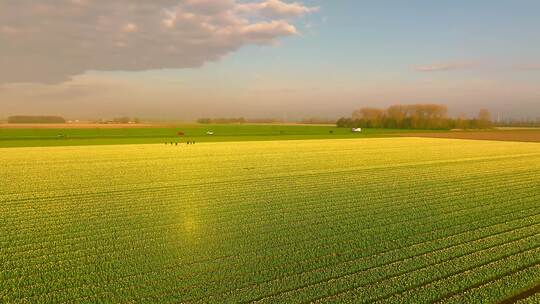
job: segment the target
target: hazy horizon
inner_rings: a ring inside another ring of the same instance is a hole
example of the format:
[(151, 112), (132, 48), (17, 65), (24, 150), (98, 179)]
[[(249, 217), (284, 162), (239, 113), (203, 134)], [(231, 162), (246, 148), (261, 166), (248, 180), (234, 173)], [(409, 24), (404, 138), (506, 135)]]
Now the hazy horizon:
[(315, 117), (332, 119), (349, 115), (354, 109), (367, 106), (383, 108), (393, 104), (434, 103), (447, 105), (452, 116), (462, 113), (473, 116), (482, 108), (488, 108), (496, 118), (499, 113), (503, 118), (532, 119), (540, 118), (540, 2), (530, 0), (508, 1), (454, 1), (445, 3), (422, 0), (406, 2), (341, 0), (337, 1), (223, 0), (163, 0), (151, 1), (57, 0), (27, 1), (5, 0), (0, 5), (0, 118), (18, 114), (39, 115), (61, 115), (71, 119), (91, 119), (130, 116), (154, 120), (192, 120), (202, 117), (274, 118), (292, 120)]

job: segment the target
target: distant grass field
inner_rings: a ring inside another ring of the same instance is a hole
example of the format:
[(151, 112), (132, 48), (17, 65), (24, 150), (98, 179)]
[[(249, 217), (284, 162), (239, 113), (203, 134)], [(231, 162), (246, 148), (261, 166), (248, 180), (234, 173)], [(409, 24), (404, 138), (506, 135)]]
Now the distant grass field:
[(279, 303), (326, 302), (431, 303), (492, 303), (513, 298), (533, 303), (539, 296), (526, 294), (540, 283), (540, 143), (524, 143), (417, 138), (363, 139), (204, 143), (193, 145), (130, 145), (18, 148), (0, 149), (0, 297), (0, 302), (42, 303), (61, 302), (233, 303), (238, 302)]
[[(47, 127), (17, 128), (0, 128), (0, 147), (54, 146), (104, 145), (119, 144), (142, 144), (172, 142), (185, 142), (190, 139), (199, 142), (249, 141), (268, 140), (328, 139), (333, 138), (360, 138), (389, 136), (393, 134), (407, 132), (403, 130), (383, 129), (367, 129), (360, 134), (356, 134), (347, 128), (338, 128), (334, 126), (302, 125), (197, 125), (168, 126), (164, 127), (155, 126), (151, 127), (107, 128), (92, 127), (76, 128), (70, 127), (56, 129)], [(207, 135), (207, 131), (212, 131), (215, 135)], [(183, 132), (185, 136), (178, 136), (178, 132)]]

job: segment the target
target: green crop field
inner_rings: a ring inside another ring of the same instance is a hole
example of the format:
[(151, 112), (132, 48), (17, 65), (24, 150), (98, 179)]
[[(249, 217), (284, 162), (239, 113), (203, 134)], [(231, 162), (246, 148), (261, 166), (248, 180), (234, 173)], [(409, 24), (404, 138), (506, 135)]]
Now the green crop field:
[[(141, 127), (109, 128), (102, 126), (78, 128), (48, 128), (47, 125), (21, 128), (8, 128), (0, 126), (0, 147), (56, 146), (104, 145), (119, 144), (142, 144), (172, 142), (184, 142), (190, 140), (198, 142), (254, 141), (283, 140), (314, 139), (358, 138), (390, 136), (394, 134), (410, 132), (410, 130), (384, 129), (366, 129), (360, 134), (353, 133), (349, 128), (338, 128), (334, 126), (308, 125), (251, 125), (247, 124), (203, 125), (193, 124), (189, 125)], [(182, 136), (178, 136), (179, 131), (185, 134)], [(207, 135), (210, 130), (214, 135)]]
[(327, 302), (432, 303), (493, 303), (514, 297), (523, 303), (535, 303), (539, 296), (515, 297), (540, 286), (540, 143), (526, 143), (417, 138), (369, 138), (357, 139), (199, 143), (192, 145), (127, 145), (15, 148), (0, 148), (0, 302), (30, 303), (117, 302), (229, 303), (244, 302), (273, 303)]

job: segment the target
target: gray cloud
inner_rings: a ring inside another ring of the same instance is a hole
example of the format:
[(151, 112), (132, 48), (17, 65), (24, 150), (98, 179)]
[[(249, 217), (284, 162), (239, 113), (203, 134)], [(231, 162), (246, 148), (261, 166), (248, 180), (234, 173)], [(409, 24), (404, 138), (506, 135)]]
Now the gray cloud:
[(289, 20), (317, 10), (298, 3), (288, 3), (278, 0), (269, 0), (254, 2), (241, 2), (234, 0), (56, 0), (30, 1), (2, 0), (0, 7), (0, 83), (32, 82), (41, 83), (58, 83), (90, 70), (113, 71), (140, 71), (165, 68), (196, 68), (207, 62), (215, 61), (247, 44), (274, 44), (279, 38), (297, 34), (297, 30)]

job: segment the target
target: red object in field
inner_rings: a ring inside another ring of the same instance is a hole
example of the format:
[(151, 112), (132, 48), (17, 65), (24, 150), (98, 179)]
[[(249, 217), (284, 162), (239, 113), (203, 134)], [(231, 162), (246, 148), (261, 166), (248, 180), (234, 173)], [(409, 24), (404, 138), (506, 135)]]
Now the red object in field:
[(177, 135), (180, 136), (184, 136), (185, 135), (184, 132), (178, 132)]

